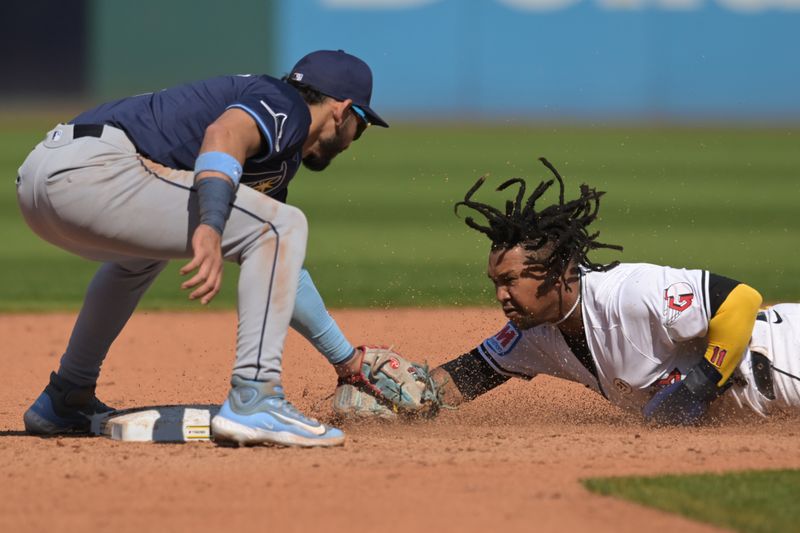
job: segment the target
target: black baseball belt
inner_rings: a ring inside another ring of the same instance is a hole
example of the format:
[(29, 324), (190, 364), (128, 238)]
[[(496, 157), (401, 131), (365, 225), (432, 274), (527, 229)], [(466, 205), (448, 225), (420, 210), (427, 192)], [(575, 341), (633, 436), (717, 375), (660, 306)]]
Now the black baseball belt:
[(105, 126), (102, 124), (74, 124), (73, 127), (73, 139), (85, 137), (93, 137), (100, 138), (102, 135)]

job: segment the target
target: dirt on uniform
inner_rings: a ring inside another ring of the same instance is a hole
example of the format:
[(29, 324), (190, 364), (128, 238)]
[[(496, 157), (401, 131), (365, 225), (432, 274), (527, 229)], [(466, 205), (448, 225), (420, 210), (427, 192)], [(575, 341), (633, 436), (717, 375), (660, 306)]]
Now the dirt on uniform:
[[(23, 433), (22, 414), (46, 384), (50, 370), (56, 369), (74, 320), (74, 314), (0, 315), (3, 385), (0, 389), (0, 531), (113, 531), (117, 532), (227, 530), (290, 532), (295, 531), (558, 531), (629, 532), (679, 530), (690, 532), (715, 530), (685, 519), (587, 492), (579, 482), (582, 477), (800, 467), (800, 427), (797, 418), (783, 416), (766, 421), (750, 414), (706, 428), (648, 429), (581, 386), (546, 377), (527, 382), (515, 379), (458, 410), (446, 411), (436, 420), (401, 424), (373, 422), (345, 425), (347, 445), (336, 449), (229, 448), (207, 443), (171, 444), (125, 443), (103, 438), (34, 438)], [(117, 408), (167, 404), (221, 403), (227, 393), (237, 323), (234, 312), (161, 313), (138, 312), (110, 351), (98, 388), (99, 398)], [(444, 309), (436, 310), (340, 310), (333, 313), (350, 339), (356, 342), (391, 344), (408, 358), (437, 365), (468, 350), (504, 325), (502, 314), (495, 309)], [(288, 397), (304, 412), (328, 422), (332, 414), (330, 402), (336, 379), (331, 366), (298, 335), (290, 333), (284, 359), (284, 382)]]

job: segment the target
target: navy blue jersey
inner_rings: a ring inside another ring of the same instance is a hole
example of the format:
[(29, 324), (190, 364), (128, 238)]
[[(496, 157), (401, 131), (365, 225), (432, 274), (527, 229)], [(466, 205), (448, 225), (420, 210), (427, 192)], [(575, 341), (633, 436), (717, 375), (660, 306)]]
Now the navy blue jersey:
[(308, 134), (311, 118), (307, 105), (297, 91), (286, 83), (267, 75), (243, 75), (239, 76), (223, 76), (109, 102), (81, 114), (70, 122), (77, 124), (107, 124), (124, 130), (139, 152), (145, 157), (168, 167), (185, 170), (193, 168), (207, 127), (229, 108), (238, 108), (247, 112), (257, 123), (262, 135), (263, 147), (262, 152), (244, 162), (241, 182), (282, 201), (286, 199), (286, 186), (299, 168), (302, 158), (302, 147)]

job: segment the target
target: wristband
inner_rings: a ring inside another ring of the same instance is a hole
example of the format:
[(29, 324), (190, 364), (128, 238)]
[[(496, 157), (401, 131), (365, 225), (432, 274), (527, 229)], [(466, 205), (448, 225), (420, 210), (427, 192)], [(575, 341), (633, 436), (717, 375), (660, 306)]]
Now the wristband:
[(683, 382), (688, 390), (703, 401), (709, 402), (719, 396), (727, 390), (727, 386), (718, 387), (717, 384), (722, 378), (720, 373), (707, 359), (703, 359), (688, 372)]
[(220, 178), (209, 177), (197, 181), (195, 187), (198, 197), (200, 223), (210, 226), (222, 235), (227, 220), (230, 215), (235, 194), (234, 189), (226, 180)]
[(194, 174), (195, 176), (204, 171), (213, 171), (221, 173), (229, 177), (234, 184), (234, 188), (238, 186), (242, 175), (242, 166), (234, 157), (224, 152), (213, 151), (203, 153), (198, 156), (195, 163)]

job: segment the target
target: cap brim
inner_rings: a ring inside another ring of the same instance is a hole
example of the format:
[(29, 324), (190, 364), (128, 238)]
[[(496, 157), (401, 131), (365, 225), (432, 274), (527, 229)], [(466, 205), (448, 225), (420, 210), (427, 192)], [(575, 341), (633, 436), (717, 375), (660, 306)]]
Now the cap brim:
[(383, 127), (388, 128), (389, 124), (385, 121), (373, 110), (369, 106), (359, 105), (359, 106), (365, 113), (369, 119), (371, 125), (374, 125)]

